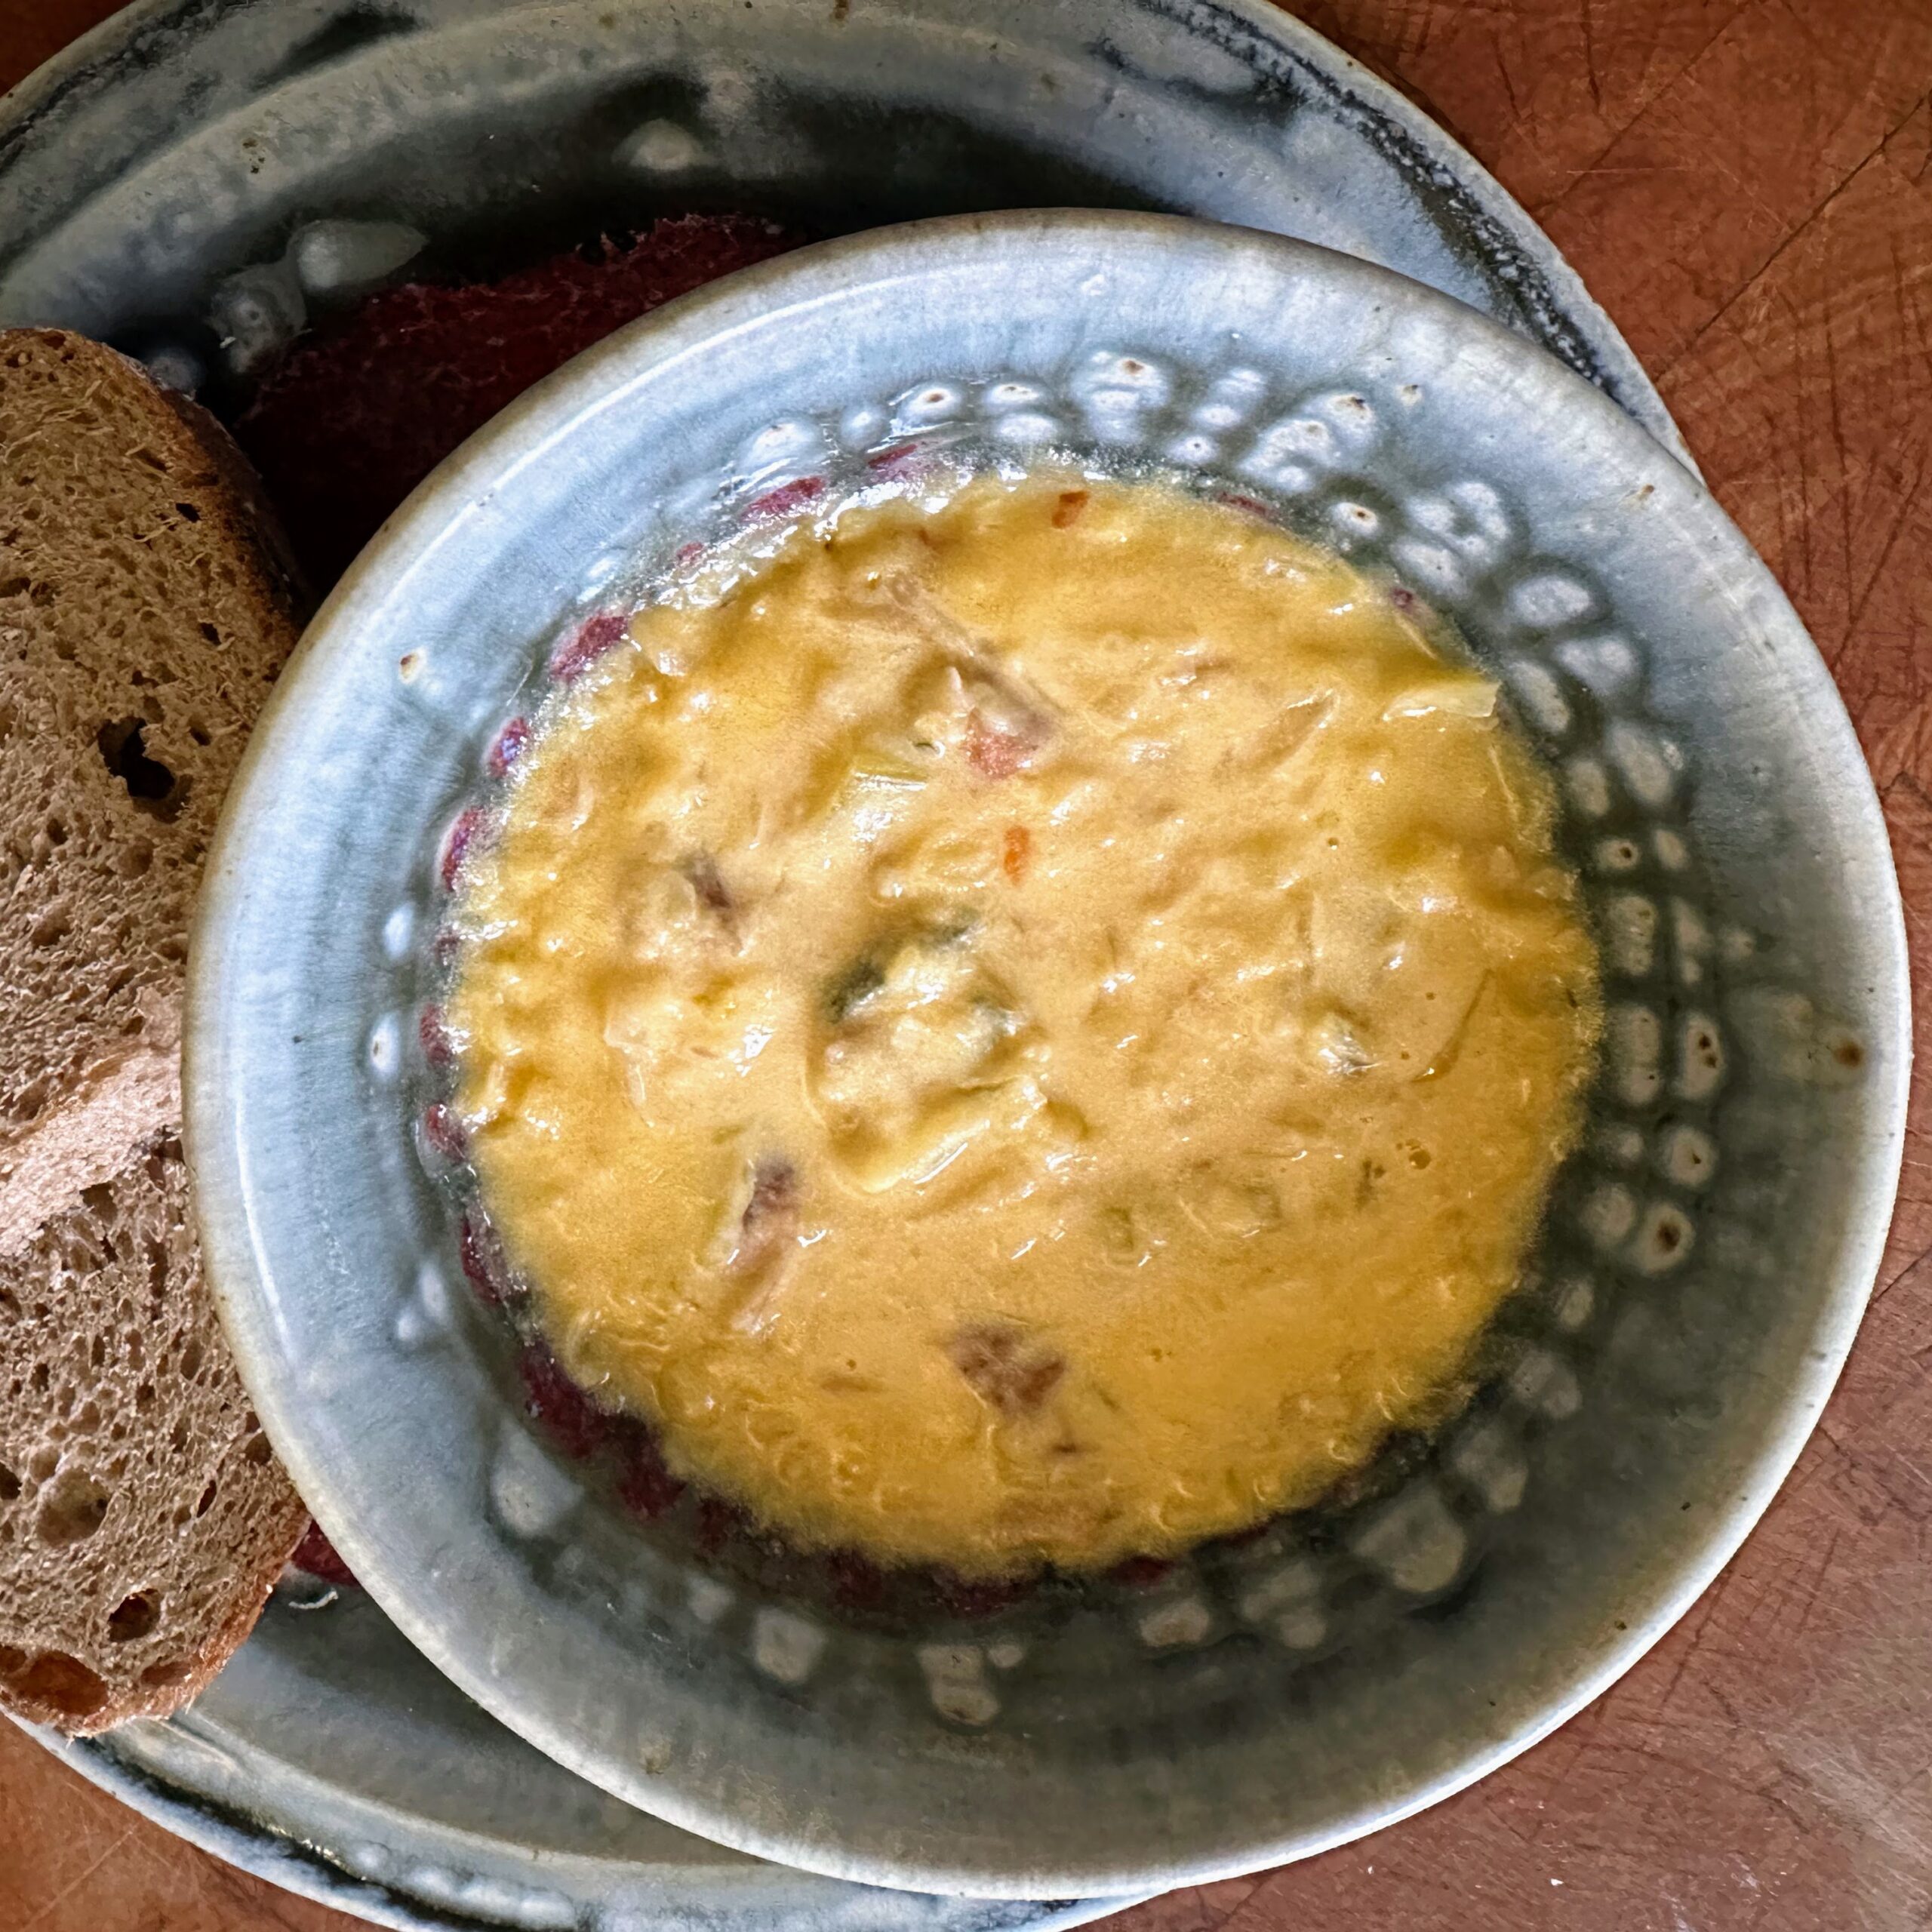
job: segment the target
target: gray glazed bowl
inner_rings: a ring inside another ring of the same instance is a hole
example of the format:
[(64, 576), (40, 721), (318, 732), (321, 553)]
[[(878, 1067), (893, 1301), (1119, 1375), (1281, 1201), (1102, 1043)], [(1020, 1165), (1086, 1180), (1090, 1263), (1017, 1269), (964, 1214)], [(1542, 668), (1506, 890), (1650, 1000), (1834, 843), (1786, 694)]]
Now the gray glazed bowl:
[[(1497, 325), (1412, 282), (1300, 243), (1164, 217), (1069, 213), (958, 218), (828, 243), (708, 289), (612, 337), (508, 411), (426, 482), (323, 608), (257, 731), (211, 862), (189, 1015), (188, 1119), (209, 1268), (245, 1374), (269, 1433), (331, 1537), (405, 1633), (485, 1709), (574, 1770), (669, 1820), (769, 1858), (884, 1885), (1035, 1898), (1149, 1890), (1308, 1854), (1434, 1802), (1523, 1749), (1601, 1690), (1678, 1617), (1736, 1548), (1790, 1466), (1838, 1373), (1870, 1286), (1897, 1180), (1909, 1053), (1903, 931), (1882, 820), (1830, 678), (1769, 574), (1697, 483), (1599, 392)], [(1536, 1262), (1491, 1340), (1477, 1403), (1352, 1504), (1185, 1562), (1143, 1589), (1112, 1584), (891, 1635), (710, 1572), (631, 1523), (525, 1423), (491, 1324), (463, 1291), (448, 1201), (417, 1143), (414, 1013), (430, 981), (438, 844), (500, 721), (527, 702), (551, 645), (623, 581), (788, 482), (861, 476), (867, 454), (912, 439), (1014, 462), (1049, 446), (1211, 477), (1401, 581), (1458, 623), (1555, 770), (1604, 958), (1609, 1024), (1587, 1144), (1558, 1183)]]

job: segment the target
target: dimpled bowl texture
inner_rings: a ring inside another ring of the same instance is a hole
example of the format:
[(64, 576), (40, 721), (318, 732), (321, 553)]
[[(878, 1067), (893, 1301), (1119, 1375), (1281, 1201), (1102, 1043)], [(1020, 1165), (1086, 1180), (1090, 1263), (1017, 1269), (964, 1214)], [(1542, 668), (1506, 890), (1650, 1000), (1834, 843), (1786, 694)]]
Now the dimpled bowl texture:
[[(813, 248), (676, 303), (591, 351), (504, 414), (437, 472), (383, 531), (318, 615), (256, 735), (213, 856), (191, 976), (188, 1122), (211, 1275), (260, 1413), (322, 1524), (402, 1631), (488, 1711), (578, 1774), (668, 1820), (765, 1857), (881, 1885), (1030, 1898), (1143, 1892), (1304, 1856), (1433, 1802), (1521, 1749), (1604, 1688), (1681, 1613), (1737, 1546), (1791, 1464), (1841, 1367), (1872, 1281), (1897, 1180), (1909, 1054), (1903, 928), (1882, 820), (1827, 672), (1768, 573), (1697, 481), (1607, 399), (1550, 358), (1447, 297), (1309, 245), (1164, 217), (1066, 212), (951, 218)], [(1555, 773), (1605, 971), (1605, 1041), (1585, 1143), (1558, 1182), (1533, 1263), (1486, 1346), (1470, 1410), (1337, 1505), (1150, 1575), (1026, 1596), (991, 1615), (881, 1630), (712, 1567), (630, 1521), (525, 1417), (496, 1324), (463, 1290), (448, 1193), (420, 1143), (415, 1011), (432, 981), (440, 844), (503, 720), (531, 701), (549, 651), (589, 611), (787, 485), (860, 481), (869, 455), (909, 442), (1009, 464), (1057, 450), (1127, 470), (1155, 465), (1252, 499), (1453, 620)]]

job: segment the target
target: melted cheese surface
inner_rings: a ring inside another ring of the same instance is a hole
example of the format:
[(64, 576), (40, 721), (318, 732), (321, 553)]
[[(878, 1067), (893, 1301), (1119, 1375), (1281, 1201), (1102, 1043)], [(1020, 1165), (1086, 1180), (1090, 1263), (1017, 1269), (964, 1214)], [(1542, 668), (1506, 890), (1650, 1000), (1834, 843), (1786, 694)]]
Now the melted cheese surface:
[(585, 1386), (655, 1421), (671, 1464), (794, 1538), (982, 1575), (1167, 1553), (1316, 1498), (1388, 1434), (1451, 1411), (1473, 1340), (1513, 1284), (1555, 1167), (1574, 1140), (1597, 1024), (1596, 968), (1571, 876), (1552, 857), (1552, 792), (1474, 671), (1437, 654), (1384, 593), (1341, 562), (1257, 520), (1165, 488), (1051, 473), (968, 482), (940, 508), (895, 500), (801, 528), (743, 581), (644, 608), (624, 644), (553, 703), (518, 768), (501, 835), (466, 868), (463, 945), (448, 1012), (482, 1192), (565, 1367)]

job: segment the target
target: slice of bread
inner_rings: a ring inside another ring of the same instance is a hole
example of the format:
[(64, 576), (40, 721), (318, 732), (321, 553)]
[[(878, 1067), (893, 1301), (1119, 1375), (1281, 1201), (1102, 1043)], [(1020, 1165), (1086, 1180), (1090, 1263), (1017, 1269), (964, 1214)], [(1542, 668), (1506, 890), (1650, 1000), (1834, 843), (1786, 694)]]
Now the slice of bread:
[(235, 432), (282, 513), (297, 553), (321, 588), (334, 580), (410, 491), (467, 438), (531, 386), (625, 323), (709, 281), (799, 245), (804, 235), (749, 215), (717, 212), (659, 219), (646, 231), (568, 251), (488, 281), (413, 281), (379, 291), (315, 326), (262, 376)]
[(249, 728), (296, 635), (294, 582), (242, 463), (210, 417), (155, 387), (134, 363), (69, 332), (0, 332), (0, 1008), (8, 1017), (0, 1042), (0, 1706), (82, 1731), (184, 1703), (245, 1636), (306, 1521), (250, 1410), (201, 1274), (179, 1146), (180, 1002), (190, 917), (208, 841)]
[(203, 1281), (179, 1141), (162, 1140), (109, 1180), (90, 1186), (0, 1267), (0, 1700), (22, 1715), (71, 1731), (93, 1731), (133, 1716), (165, 1715), (197, 1693), (246, 1635), (308, 1519), (248, 1404)]
[(72, 1188), (115, 1172), (134, 1149), (178, 1118), (178, 1003), (192, 900), (217, 813), (255, 715), (295, 638), (294, 586), (264, 518), (247, 493), (245, 468), (212, 419), (159, 389), (127, 359), (70, 333), (0, 332), (0, 1257), (20, 1247)]

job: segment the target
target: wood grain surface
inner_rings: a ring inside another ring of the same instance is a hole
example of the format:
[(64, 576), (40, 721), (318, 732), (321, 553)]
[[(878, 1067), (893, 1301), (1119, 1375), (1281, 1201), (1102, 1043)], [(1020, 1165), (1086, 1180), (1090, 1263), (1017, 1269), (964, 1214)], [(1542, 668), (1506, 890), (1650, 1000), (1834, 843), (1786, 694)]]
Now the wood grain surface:
[[(1777, 571), (1840, 680), (1890, 817), (1918, 968), (1919, 1017), (1932, 1020), (1932, 0), (1326, 0), (1305, 17), (1419, 102), (1493, 170), (1553, 235), (1657, 380), (1715, 491)], [(1535, 1750), (1457, 1799), (1371, 1840), (1273, 1874), (1173, 1894), (1112, 1921), (1112, 1932), (1904, 1932), (1932, 1924), (1932, 1056), (1917, 1077), (1901, 1205), (1871, 1312), (1821, 1430), (1747, 1548), (1681, 1625), (1610, 1694)], [(12, 1932), (350, 1932), (351, 1921), (222, 1867), (99, 1795), (0, 1724), (0, 1926)], [(0, 0), (0, 85), (112, 11), (102, 0)]]

